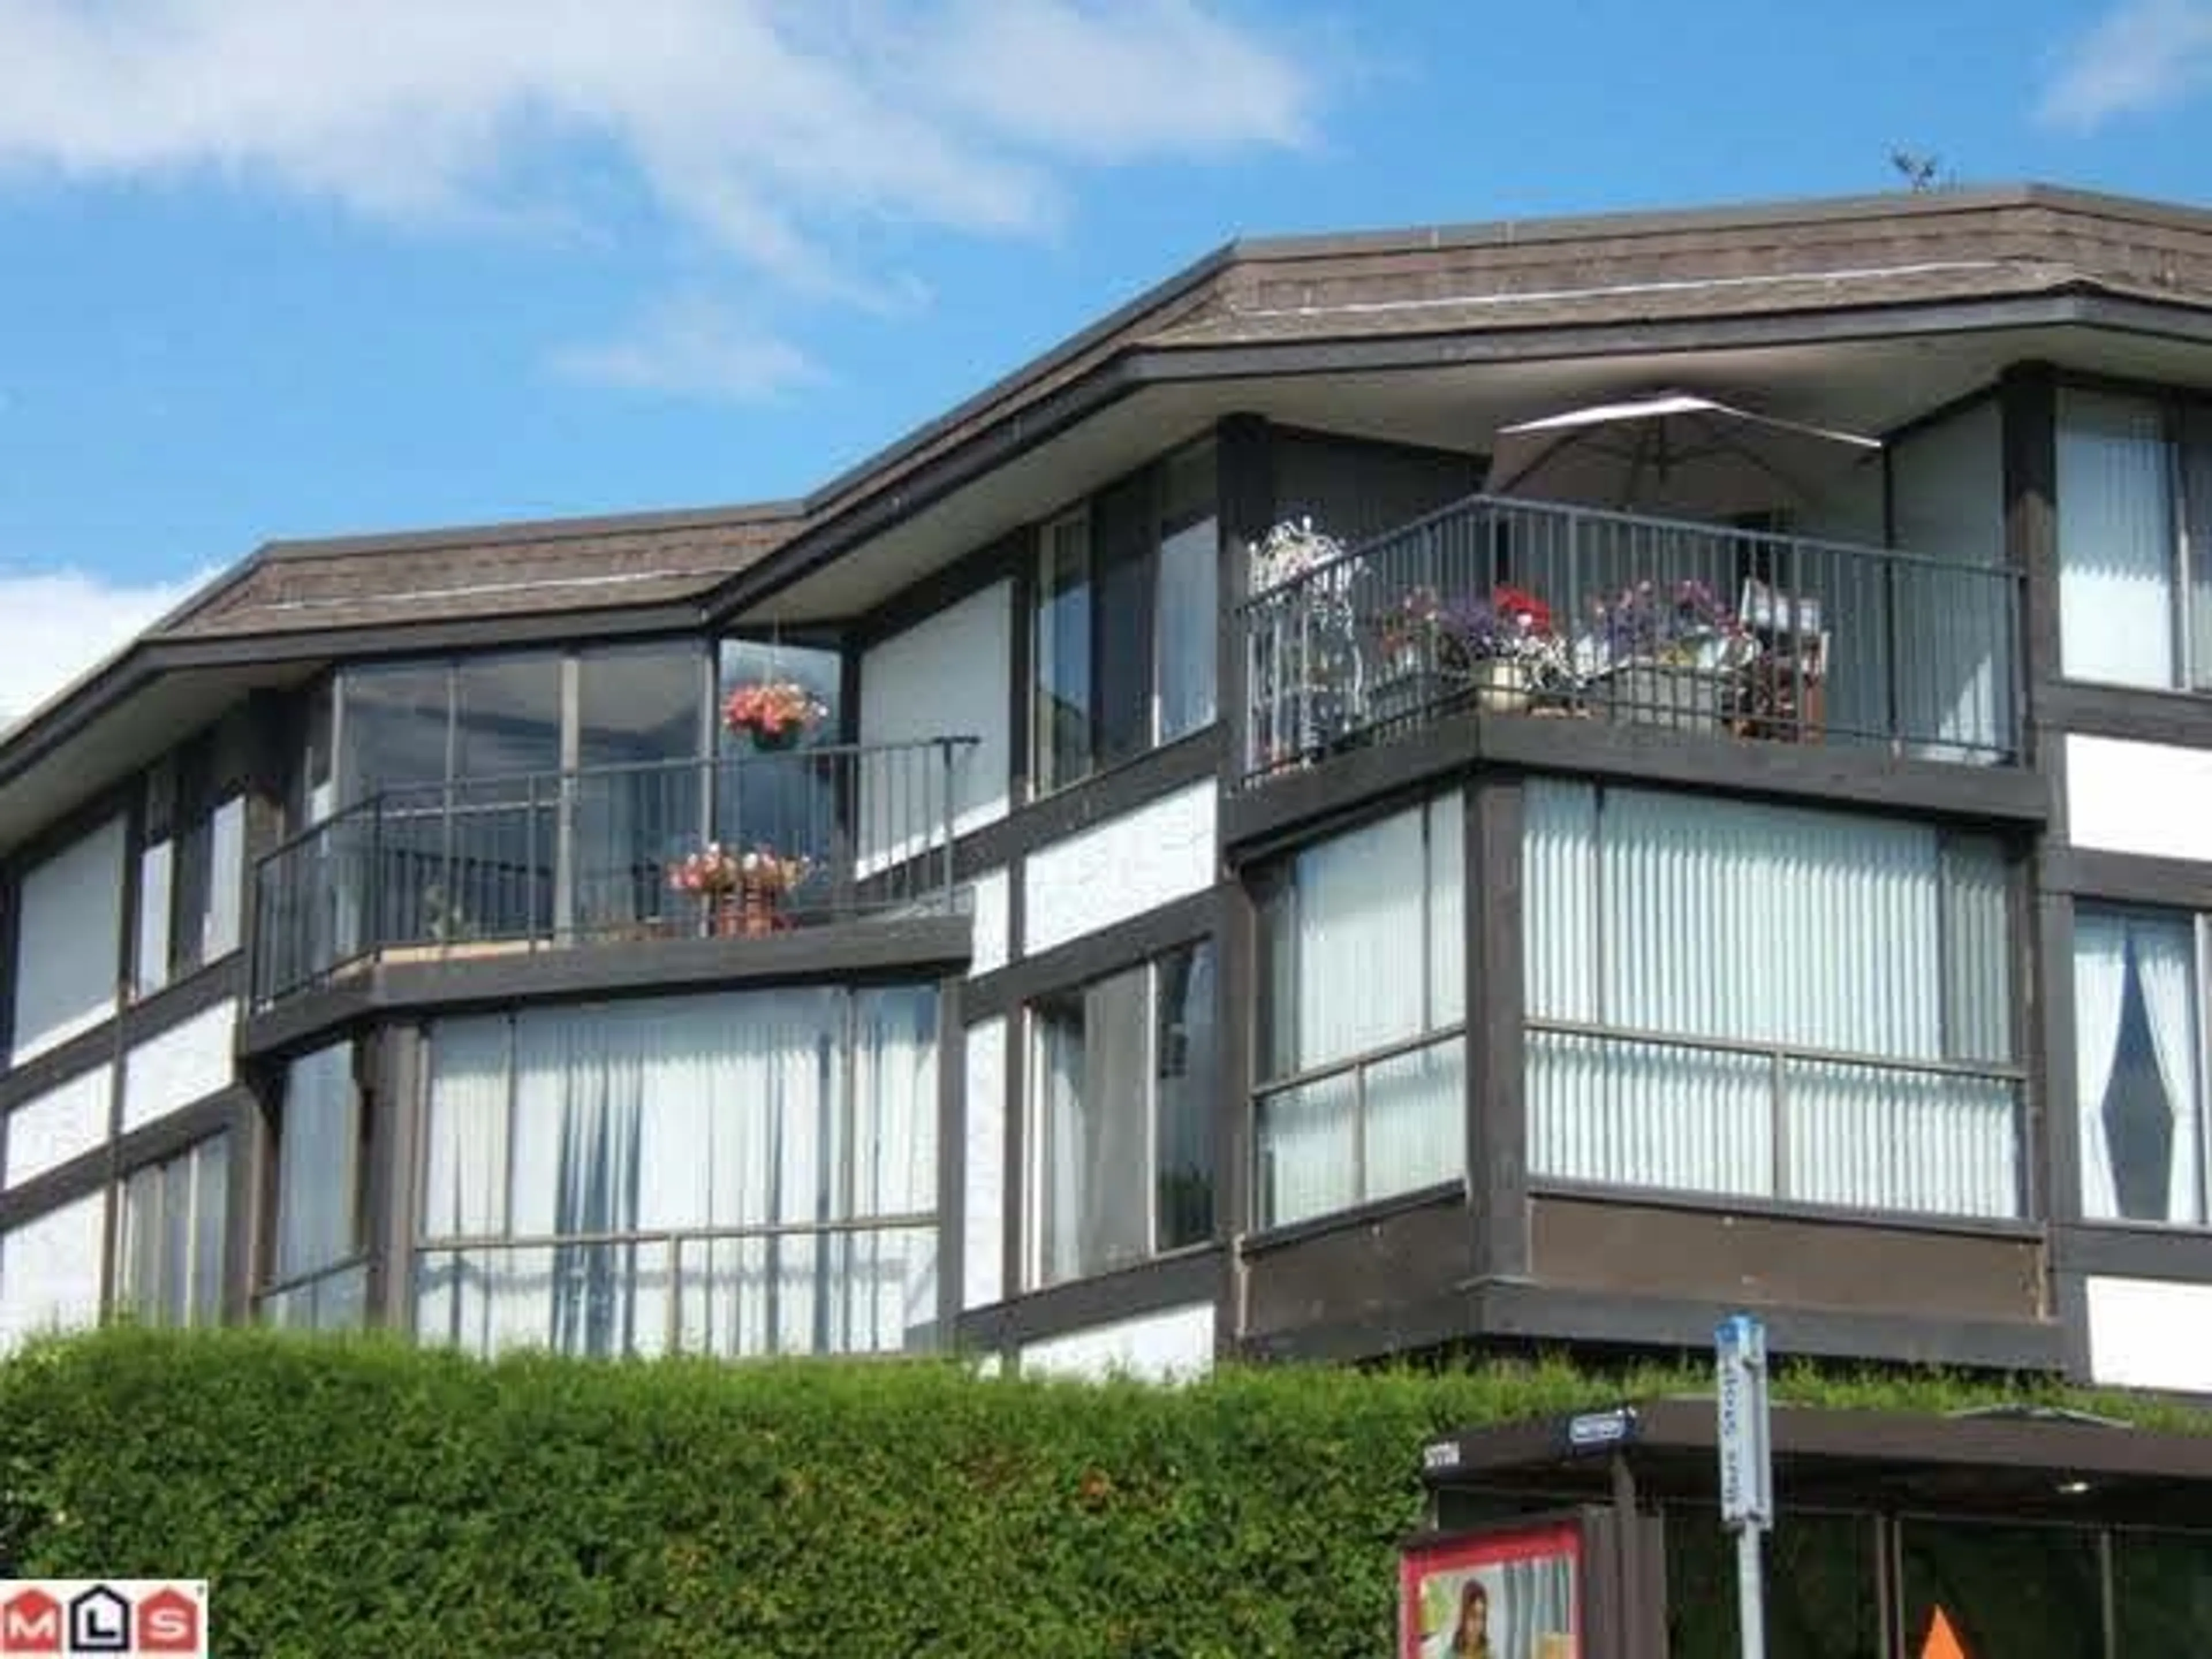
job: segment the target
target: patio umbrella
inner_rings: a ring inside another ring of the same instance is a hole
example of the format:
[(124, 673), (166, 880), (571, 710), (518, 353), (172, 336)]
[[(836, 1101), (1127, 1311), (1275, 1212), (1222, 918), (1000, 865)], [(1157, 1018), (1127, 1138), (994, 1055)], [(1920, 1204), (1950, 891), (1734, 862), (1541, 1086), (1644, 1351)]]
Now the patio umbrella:
[(1589, 407), (1503, 428), (1497, 435), (1485, 492), (1498, 495), (1516, 494), (1607, 507), (1650, 507), (1711, 519), (1771, 510), (1814, 500), (1882, 447), (1876, 440), (1765, 416), (1689, 393), (1668, 392)]

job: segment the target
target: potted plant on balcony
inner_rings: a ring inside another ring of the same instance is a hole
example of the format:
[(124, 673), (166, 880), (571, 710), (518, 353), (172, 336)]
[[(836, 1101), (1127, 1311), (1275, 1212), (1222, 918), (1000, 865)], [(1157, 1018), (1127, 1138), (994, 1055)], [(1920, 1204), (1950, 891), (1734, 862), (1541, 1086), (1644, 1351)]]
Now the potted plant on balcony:
[(737, 687), (726, 700), (723, 710), (724, 724), (731, 732), (748, 736), (757, 750), (781, 750), (792, 749), (830, 714), (827, 705), (806, 688), (790, 679), (778, 679)]
[(669, 866), (670, 889), (699, 899), (710, 932), (719, 937), (758, 937), (790, 925), (783, 910), (789, 894), (812, 874), (813, 863), (805, 857), (781, 854), (764, 843), (744, 852), (713, 841)]
[(1494, 712), (1525, 711), (1537, 691), (1561, 676), (1565, 657), (1548, 604), (1531, 592), (1509, 585), (1500, 585), (1486, 599), (1472, 598), (1448, 609), (1442, 617), (1442, 665), (1471, 686), (1478, 706)]
[(1758, 641), (1731, 609), (1704, 582), (1690, 578), (1664, 586), (1646, 578), (1593, 603), (1591, 624), (1576, 641), (1575, 665), (1586, 683), (1604, 687), (1604, 701), (1620, 718), (1698, 730), (1717, 731), (1728, 701), (1723, 693), (1758, 654)]

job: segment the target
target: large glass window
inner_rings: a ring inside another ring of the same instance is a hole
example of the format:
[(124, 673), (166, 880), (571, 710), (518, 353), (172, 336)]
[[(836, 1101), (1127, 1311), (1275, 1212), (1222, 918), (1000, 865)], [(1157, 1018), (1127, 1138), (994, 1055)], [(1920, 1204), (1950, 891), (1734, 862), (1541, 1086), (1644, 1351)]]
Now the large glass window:
[(145, 781), (133, 986), (142, 997), (235, 951), (241, 942), (245, 882), (245, 803), (237, 794), (220, 799), (211, 743), (203, 740), (186, 744), (148, 773)]
[(227, 1135), (216, 1135), (173, 1158), (137, 1170), (124, 1182), (117, 1278), (117, 1301), (144, 1322), (171, 1327), (216, 1323), (222, 1318), (228, 1203), (229, 1145)]
[(1033, 1280), (1042, 1285), (1103, 1273), (1164, 1251), (1206, 1241), (1213, 1227), (1212, 1105), (1216, 1055), (1213, 948), (1201, 942), (1084, 988), (1042, 999), (1030, 1008), (1034, 1138)]
[(1539, 1175), (1601, 1182), (1963, 1215), (2012, 1216), (2022, 1205), (2019, 1073), (2013, 1059), (2010, 880), (2001, 846), (1920, 825), (1738, 802), (1540, 781), (1528, 787), (1524, 891), (1530, 1166)]
[(27, 869), (18, 866), (10, 1063), (17, 1065), (106, 1020), (115, 1006), (126, 872), (125, 819), (118, 815)]
[(577, 1354), (657, 1353), (675, 1348), (726, 1356), (787, 1352), (897, 1351), (923, 1340), (937, 1313), (935, 996), (921, 988), (844, 992), (825, 988), (641, 1001), (441, 1021), (433, 1029), (415, 1315), (418, 1333), (482, 1351), (529, 1344)]
[(1033, 701), (1034, 777), (1039, 791), (1060, 787), (1202, 726), (1214, 719), (1218, 600), (1218, 524), (1214, 507), (1214, 451), (1205, 444), (1177, 453), (1103, 492), (1082, 507), (1047, 524), (1042, 530), (1036, 611), (1031, 623), (1036, 680)]
[(107, 1216), (106, 1195), (104, 1189), (27, 1219), (0, 1234), (0, 1354), (40, 1334), (90, 1327), (100, 1318)]
[(274, 1323), (325, 1328), (359, 1325), (364, 1316), (368, 1119), (355, 1080), (351, 1045), (340, 1042), (295, 1060), (287, 1066), (276, 1127), (276, 1177), (270, 1257), (261, 1306), (264, 1316)]
[(2134, 913), (2084, 906), (2076, 909), (2075, 926), (2075, 1023), (2083, 1212), (2090, 1218), (2203, 1224), (2208, 1218), (2204, 1091), (2200, 1069), (2202, 1016), (2197, 921), (2179, 914)]
[(1462, 799), (1455, 794), (1301, 851), (1262, 896), (1258, 1208), (1261, 1225), (1280, 1224), (1465, 1174), (1463, 822)]
[(2212, 410), (2067, 388), (2059, 398), (2057, 477), (2062, 658), (2069, 678), (2156, 688), (2212, 689)]

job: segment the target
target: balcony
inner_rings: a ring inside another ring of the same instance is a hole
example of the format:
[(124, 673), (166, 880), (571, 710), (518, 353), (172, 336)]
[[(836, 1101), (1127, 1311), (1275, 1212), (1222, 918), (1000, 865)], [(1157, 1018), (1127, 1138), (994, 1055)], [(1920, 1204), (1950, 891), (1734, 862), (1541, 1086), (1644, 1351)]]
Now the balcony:
[(958, 772), (977, 740), (952, 736), (901, 744), (834, 747), (479, 779), (389, 790), (346, 809), (267, 855), (258, 866), (253, 987), (258, 1007), (334, 984), (377, 962), (466, 959), (684, 939), (746, 941), (804, 929), (951, 912), (955, 907), (951, 848)]
[(1737, 743), (1821, 744), (1919, 759), (1996, 766), (2017, 761), (2022, 702), (2018, 645), (2021, 580), (2006, 568), (1886, 549), (1527, 501), (1477, 495), (1348, 550), (1315, 533), (1278, 530), (1255, 562), (1255, 592), (1236, 611), (1247, 672), (1241, 743), (1248, 785), (1464, 712), (1626, 723)]

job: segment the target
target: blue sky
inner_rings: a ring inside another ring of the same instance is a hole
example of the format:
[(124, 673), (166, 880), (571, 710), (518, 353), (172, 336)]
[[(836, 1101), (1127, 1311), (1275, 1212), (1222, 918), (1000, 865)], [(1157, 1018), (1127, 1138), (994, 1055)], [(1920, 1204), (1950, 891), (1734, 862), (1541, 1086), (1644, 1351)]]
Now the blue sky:
[(817, 483), (1231, 235), (1887, 190), (1897, 147), (1932, 154), (1960, 184), (2035, 179), (2212, 204), (2212, 0), (1875, 0), (1818, 8), (1758, 0), (1559, 0), (1547, 7), (1456, 0), (0, 0), (0, 714), (21, 713), (202, 577), (270, 538), (775, 497)]

